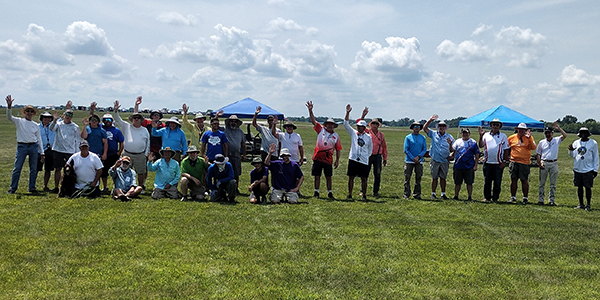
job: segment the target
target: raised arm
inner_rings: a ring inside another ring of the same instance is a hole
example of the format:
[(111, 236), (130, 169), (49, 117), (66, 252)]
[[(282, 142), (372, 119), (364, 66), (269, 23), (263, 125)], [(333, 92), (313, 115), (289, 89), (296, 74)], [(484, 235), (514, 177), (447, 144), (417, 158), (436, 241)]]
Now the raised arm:
[(346, 112), (344, 120), (347, 121), (349, 121), (349, 117), (350, 113), (352, 110), (352, 108), (350, 104), (347, 104), (346, 108)]
[(258, 115), (261, 111), (261, 106), (258, 106), (256, 109), (255, 113), (252, 120), (252, 126), (254, 126), (257, 130), (258, 128), (257, 117)]
[(554, 122), (553, 124), (553, 128), (557, 130), (561, 133), (561, 141), (564, 141), (566, 139), (567, 135), (567, 133), (559, 126), (558, 122)]
[(95, 102), (91, 102), (90, 107), (90, 112), (89, 114), (90, 116), (94, 114), (94, 113), (97, 109), (97, 103)]
[(485, 135), (485, 131), (480, 125), (478, 128), (479, 136), (478, 147), (480, 148), (484, 147), (483, 138), (484, 133)]
[(142, 96), (138, 96), (136, 99), (134, 107), (134, 109), (133, 113), (139, 113), (139, 106), (142, 102)]
[(369, 111), (368, 107), (365, 107), (362, 112), (362, 114), (360, 119), (364, 120), (367, 115)]
[(276, 151), (276, 145), (274, 143), (269, 146), (269, 155), (267, 155), (267, 156), (264, 163), (266, 166), (270, 166), (271, 158), (271, 157)]
[(439, 116), (436, 114), (432, 115), (423, 126), (423, 130), (426, 135), (430, 134), (429, 133), (429, 126), (433, 121), (437, 120)]
[(317, 122), (314, 116), (313, 109), (313, 103), (312, 101), (308, 101), (307, 100), (306, 105), (308, 109), (310, 120), (314, 127), (315, 126)]
[(7, 107), (6, 113), (7, 115), (8, 120), (12, 122), (12, 118), (13, 118), (11, 110), (14, 99), (10, 96), (12, 95), (7, 95), (6, 99)]

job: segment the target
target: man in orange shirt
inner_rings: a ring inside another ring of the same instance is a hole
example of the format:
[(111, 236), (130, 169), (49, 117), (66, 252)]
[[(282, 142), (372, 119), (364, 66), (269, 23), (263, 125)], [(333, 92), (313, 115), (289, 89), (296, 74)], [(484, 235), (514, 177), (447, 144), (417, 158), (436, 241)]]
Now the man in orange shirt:
[(521, 181), (523, 197), (523, 204), (527, 204), (528, 200), (529, 184), (528, 179), (530, 172), (530, 166), (531, 150), (536, 150), (536, 145), (530, 131), (527, 127), (525, 123), (520, 123), (516, 128), (517, 132), (509, 137), (508, 138), (510, 157), (510, 162), (509, 169), (511, 177), (511, 198), (509, 202), (514, 203), (516, 201), (517, 182), (519, 178)]

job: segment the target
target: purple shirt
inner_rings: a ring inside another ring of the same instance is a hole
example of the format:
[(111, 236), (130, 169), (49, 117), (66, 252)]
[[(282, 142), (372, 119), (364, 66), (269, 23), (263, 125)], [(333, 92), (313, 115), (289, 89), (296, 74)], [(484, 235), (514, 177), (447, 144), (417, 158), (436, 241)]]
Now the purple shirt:
[(281, 190), (289, 191), (295, 188), (297, 184), (297, 180), (304, 176), (299, 166), (296, 162), (290, 161), (290, 163), (285, 163), (281, 160), (271, 161), (271, 162), (269, 167), (272, 175), (272, 185), (274, 189)]

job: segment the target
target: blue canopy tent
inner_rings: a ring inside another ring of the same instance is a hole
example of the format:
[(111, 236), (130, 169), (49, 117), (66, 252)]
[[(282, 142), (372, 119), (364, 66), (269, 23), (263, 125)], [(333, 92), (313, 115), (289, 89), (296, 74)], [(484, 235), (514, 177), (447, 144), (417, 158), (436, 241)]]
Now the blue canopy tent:
[(262, 109), (260, 114), (256, 118), (262, 119), (266, 119), (270, 115), (276, 116), (280, 120), (284, 120), (284, 115), (281, 113), (255, 100), (248, 97), (225, 106), (212, 112), (214, 116), (218, 110), (223, 110), (223, 117), (228, 117), (232, 115), (237, 115), (238, 118), (247, 119), (252, 119), (257, 107), (261, 106)]
[(460, 127), (468, 127), (489, 126), (489, 122), (496, 118), (500, 120), (503, 124), (503, 127), (517, 127), (519, 123), (525, 123), (528, 128), (544, 128), (544, 123), (529, 117), (503, 105), (499, 105), (495, 107), (473, 116), (462, 120), (458, 123)]

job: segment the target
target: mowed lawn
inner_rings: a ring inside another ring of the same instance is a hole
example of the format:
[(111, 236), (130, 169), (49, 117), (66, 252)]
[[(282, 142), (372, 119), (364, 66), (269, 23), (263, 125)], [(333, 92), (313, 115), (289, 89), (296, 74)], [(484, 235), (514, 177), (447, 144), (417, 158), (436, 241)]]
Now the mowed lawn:
[[(334, 193), (339, 200), (305, 197), (299, 205), (252, 205), (247, 202), (248, 193), (244, 188), (236, 204), (152, 200), (147, 194), (129, 203), (114, 201), (107, 197), (92, 200), (57, 198), (53, 195), (32, 196), (26, 193), (28, 168), (26, 163), (17, 194), (7, 195), (16, 146), (15, 127), (4, 118), (0, 125), (0, 135), (4, 149), (0, 154), (0, 187), (0, 299), (162, 299), (166, 298), (275, 299), (391, 299), (409, 298), (460, 299), (600, 299), (600, 202), (596, 185), (591, 212), (573, 209), (577, 204), (576, 190), (572, 185), (572, 162), (565, 148), (577, 137), (572, 133), (560, 148), (560, 173), (555, 207), (505, 203), (509, 198), (509, 173), (505, 169), (501, 204), (481, 204), (483, 177), (480, 164), (474, 189), (475, 202), (457, 201), (403, 200), (403, 140), (409, 129), (385, 128), (390, 157), (383, 173), (382, 198), (358, 201), (358, 179), (355, 186), (355, 201), (346, 201), (347, 179), (346, 172), (349, 138), (342, 125), (338, 129), (343, 147), (340, 167), (334, 171)], [(317, 135), (309, 124), (298, 124), (309, 163), (302, 168), (305, 174), (304, 195), (313, 195), (313, 180), (310, 175), (310, 161)], [(538, 170), (532, 167), (530, 201), (537, 202)], [(427, 161), (423, 181), (423, 196), (426, 200), (431, 190)], [(241, 186), (247, 186), (251, 165), (245, 163)], [(75, 119), (79, 125), (85, 113), (77, 112)], [(452, 196), (454, 186), (449, 179), (448, 192)], [(463, 185), (460, 198), (466, 199), (466, 189)], [(452, 128), (448, 131), (456, 136), (459, 130)], [(534, 133), (537, 143), (543, 133)], [(39, 175), (38, 189), (44, 187)], [(323, 179), (321, 194), (326, 190)]]

